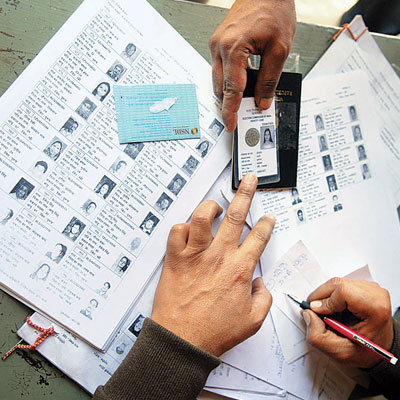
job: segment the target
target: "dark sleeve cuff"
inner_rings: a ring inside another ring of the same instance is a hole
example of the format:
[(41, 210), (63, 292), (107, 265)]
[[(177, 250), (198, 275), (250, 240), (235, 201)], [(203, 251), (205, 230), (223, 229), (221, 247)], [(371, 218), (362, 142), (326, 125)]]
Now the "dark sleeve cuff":
[(382, 360), (375, 366), (368, 370), (368, 372), (371, 377), (382, 389), (384, 395), (389, 398), (393, 398), (400, 399), (400, 322), (393, 320), (394, 333), (394, 337), (392, 345), (389, 351), (396, 356), (399, 360), (395, 366), (387, 362)]
[(198, 348), (151, 320), (147, 318), (135, 344), (123, 362), (105, 386), (98, 387), (94, 395), (94, 399), (101, 400), (129, 400), (151, 400), (155, 399), (176, 400), (190, 400), (195, 399), (202, 389), (210, 372), (220, 364), (220, 359)]

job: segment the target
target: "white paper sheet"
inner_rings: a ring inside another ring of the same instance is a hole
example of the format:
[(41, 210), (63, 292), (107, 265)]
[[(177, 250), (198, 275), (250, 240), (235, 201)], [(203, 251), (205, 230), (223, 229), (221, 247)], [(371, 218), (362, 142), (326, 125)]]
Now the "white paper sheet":
[[(149, 282), (138, 301), (134, 306), (129, 316), (113, 342), (105, 354), (96, 351), (86, 343), (59, 326), (55, 325), (58, 335), (47, 339), (38, 349), (39, 352), (68, 376), (74, 380), (88, 391), (93, 394), (97, 386), (105, 384), (112, 374), (118, 367), (133, 345), (137, 336), (128, 329), (135, 325), (135, 321), (141, 316), (147, 317), (151, 315), (153, 299), (160, 272), (160, 267), (155, 275)], [(223, 207), (224, 213), (213, 223), (214, 234), (227, 208), (228, 204), (221, 195), (221, 189), (230, 175), (230, 169), (226, 168), (204, 198), (204, 200), (215, 200)], [(27, 343), (33, 343), (37, 336), (37, 332), (25, 323), (18, 333)], [(240, 376), (243, 382), (251, 382), (255, 379), (236, 369), (228, 367), (235, 375), (235, 384)], [(41, 326), (46, 327), (50, 326), (51, 322), (36, 312), (31, 319)], [(255, 277), (260, 275), (259, 265), (255, 273)], [(263, 388), (272, 386), (264, 383), (259, 383)], [(249, 228), (245, 227), (243, 236), (248, 233)], [(86, 374), (89, 367), (92, 374)], [(119, 354), (122, 348), (123, 352)]]
[[(212, 89), (211, 67), (145, 0), (106, 0), (84, 2), (0, 100), (0, 231), (0, 277), (1, 287), (36, 310), (40, 310), (98, 348), (105, 348), (128, 311), (132, 302), (151, 276), (163, 257), (168, 233), (172, 225), (186, 220), (230, 159), (230, 136), (219, 131), (219, 137), (210, 127), (217, 123), (222, 126)], [(118, 140), (112, 86), (116, 82), (120, 84), (163, 83), (196, 83), (203, 139), (120, 146)], [(199, 162), (196, 171), (190, 174), (182, 167), (191, 156)], [(167, 196), (171, 206), (161, 209), (159, 200)], [(133, 56), (127, 50), (130, 44), (137, 46)]]
[[(391, 191), (396, 197), (396, 204), (400, 207), (400, 79), (378, 46), (371, 34), (367, 31), (355, 42), (346, 29), (329, 48), (310, 72), (305, 79), (311, 79), (332, 74), (343, 73), (347, 71), (362, 70), (367, 74), (370, 87), (373, 94), (373, 104), (378, 117), (380, 137), (384, 147), (383, 159), (386, 165), (388, 175), (391, 179)], [(366, 28), (361, 16), (356, 16), (349, 26), (356, 37)]]
[[(399, 247), (400, 235), (394, 201), (384, 184), (385, 166), (382, 162), (380, 149), (382, 145), (374, 123), (374, 104), (364, 72), (352, 72), (303, 82), (298, 177), (298, 195), (293, 196), (290, 191), (282, 191), (257, 193), (252, 205), (251, 216), (253, 220), (267, 213), (275, 213), (277, 220), (276, 227), (269, 244), (261, 259), (264, 274), (289, 247), (301, 239), (315, 256), (327, 276), (342, 276), (358, 267), (368, 264), (377, 282), (391, 292), (393, 305), (400, 305), (400, 294), (397, 289), (397, 284), (400, 280), (400, 271), (395, 265), (400, 256)], [(357, 120), (352, 122), (349, 109), (351, 105), (355, 107)], [(353, 126), (360, 126), (362, 134), (361, 139), (353, 134)], [(368, 163), (370, 175), (363, 178), (362, 167)], [(317, 127), (315, 121), (318, 114), (323, 120), (323, 126)], [(321, 148), (320, 136), (325, 136), (327, 148)], [(330, 155), (331, 163), (324, 163), (323, 157)], [(301, 222), (298, 217), (297, 210), (303, 210)], [(335, 177), (333, 183), (329, 183), (327, 177)], [(359, 147), (361, 142), (364, 151), (360, 155)]]

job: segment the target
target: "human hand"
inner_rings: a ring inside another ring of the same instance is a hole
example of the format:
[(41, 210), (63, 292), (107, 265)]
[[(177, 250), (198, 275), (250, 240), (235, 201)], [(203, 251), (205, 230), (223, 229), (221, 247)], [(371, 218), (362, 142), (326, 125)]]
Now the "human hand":
[(222, 115), (227, 132), (231, 132), (235, 129), (237, 122), (237, 114), (246, 84), (246, 70), (250, 54), (261, 54), (261, 62), (255, 92), (256, 105), (261, 109), (268, 109), (271, 105), (284, 63), (289, 54), (296, 27), (296, 18), (294, 0), (236, 0), (224, 20), (211, 37), (209, 42), (212, 58), (213, 84), (215, 94), (222, 102)]
[[(340, 278), (332, 278), (309, 295), (307, 300), (310, 304), (312, 310), (319, 314), (329, 315), (347, 309), (362, 321), (351, 326), (352, 329), (389, 351), (393, 341), (393, 324), (390, 297), (388, 291), (380, 287), (377, 283), (360, 280), (355, 280)], [(307, 326), (307, 339), (310, 344), (338, 361), (351, 366), (363, 368), (370, 368), (381, 360), (378, 356), (368, 350), (328, 329), (323, 321), (313, 311), (303, 311), (303, 317)]]
[(223, 212), (221, 208), (215, 201), (206, 201), (199, 205), (193, 214), (191, 222), (174, 226), (169, 235), (166, 256), (162, 273), (155, 295), (152, 316), (153, 320), (194, 345), (217, 356), (225, 352), (257, 332), (266, 317), (272, 303), (272, 298), (260, 277), (252, 282), (254, 269), (270, 238), (276, 219), (271, 216), (261, 218), (240, 246), (239, 241), (248, 211), (257, 186), (257, 177), (248, 173), (244, 178), (214, 238), (211, 232), (213, 220)]

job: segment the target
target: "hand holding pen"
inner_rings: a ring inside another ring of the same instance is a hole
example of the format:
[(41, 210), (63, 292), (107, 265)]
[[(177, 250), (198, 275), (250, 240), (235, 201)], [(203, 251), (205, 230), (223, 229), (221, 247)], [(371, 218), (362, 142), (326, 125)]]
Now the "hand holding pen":
[(390, 350), (393, 340), (393, 324), (390, 297), (388, 292), (376, 283), (367, 281), (338, 278), (333, 278), (319, 287), (308, 296), (307, 300), (310, 304), (311, 310), (303, 310), (303, 317), (307, 326), (307, 341), (314, 347), (340, 362), (354, 367), (367, 368), (372, 367), (380, 361), (381, 357), (332, 330), (327, 329), (327, 324), (316, 314), (329, 316), (331, 314), (341, 312), (347, 309), (358, 318), (360, 321), (348, 327), (384, 349)]

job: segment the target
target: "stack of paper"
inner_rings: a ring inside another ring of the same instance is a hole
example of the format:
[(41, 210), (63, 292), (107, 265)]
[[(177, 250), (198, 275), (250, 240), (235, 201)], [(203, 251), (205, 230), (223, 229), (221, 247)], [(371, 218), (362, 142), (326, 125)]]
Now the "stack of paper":
[[(397, 245), (400, 239), (392, 186), (384, 185), (389, 166), (381, 160), (391, 137), (390, 146), (393, 156), (399, 148), (398, 131), (391, 129), (400, 118), (394, 107), (394, 97), (389, 110), (383, 114), (384, 124), (376, 117), (375, 102), (368, 85), (372, 78), (371, 60), (360, 49), (361, 44), (349, 43), (344, 32), (322, 60), (326, 60), (343, 42), (351, 48), (342, 64), (363, 66), (371, 75), (357, 72), (306, 80), (303, 86), (300, 143), (298, 191), (279, 191), (256, 194), (251, 211), (251, 220), (255, 223), (262, 215), (272, 212), (277, 216), (276, 229), (261, 262), (265, 282), (274, 295), (275, 303), (260, 332), (222, 356), (224, 363), (211, 374), (206, 385), (206, 389), (235, 399), (246, 400), (271, 398), (294, 399), (346, 399), (354, 386), (354, 381), (348, 377), (358, 375), (353, 371), (344, 371), (321, 354), (314, 351), (305, 343), (303, 323), (293, 305), (288, 304), (282, 293), (285, 289), (303, 297), (328, 277), (336, 275), (342, 276), (361, 266), (369, 264), (377, 281), (390, 290), (400, 277), (400, 272), (391, 268), (400, 257), (400, 251)], [(146, 287), (138, 302), (134, 304), (117, 335), (105, 354), (98, 352), (57, 325), (58, 336), (48, 338), (37, 350), (92, 394), (97, 386), (106, 382), (132, 347), (141, 328), (144, 316), (151, 316), (152, 300), (159, 275), (159, 268)], [(388, 95), (395, 96), (400, 90), (388, 90), (398, 84), (398, 79), (387, 71), (386, 61), (375, 51), (374, 67), (376, 72), (384, 64), (386, 88)], [(18, 333), (29, 342), (33, 342), (38, 334), (26, 324)], [(226, 173), (211, 191), (210, 198), (219, 199), (219, 189), (226, 187)], [(51, 323), (35, 313), (33, 321), (45, 326)], [(400, 295), (396, 289), (392, 293), (392, 301), (399, 305)], [(177, 147), (166, 144), (174, 159)], [(367, 32), (362, 38), (369, 43), (372, 39)], [(164, 52), (158, 48), (153, 53), (158, 57)], [(89, 365), (93, 373), (89, 377), (86, 372)], [(140, 80), (132, 73), (131, 82)], [(213, 155), (212, 161), (217, 163), (217, 156)], [(210, 139), (209, 144), (218, 147)], [(79, 369), (85, 364), (85, 371)]]

